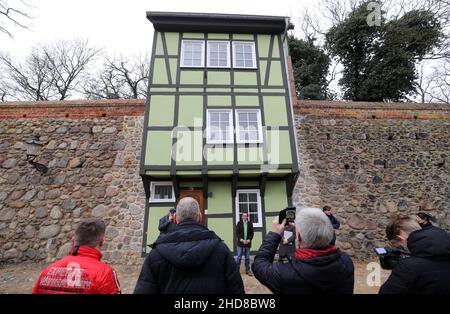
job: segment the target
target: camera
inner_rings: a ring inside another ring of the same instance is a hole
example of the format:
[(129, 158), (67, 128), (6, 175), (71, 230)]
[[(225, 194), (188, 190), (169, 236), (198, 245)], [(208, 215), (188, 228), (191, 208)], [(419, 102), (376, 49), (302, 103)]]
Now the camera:
[(287, 207), (279, 212), (279, 223), (281, 224), (284, 219), (286, 219), (286, 225), (290, 223), (291, 223), (295, 222), (296, 208), (297, 207)]
[(401, 259), (405, 258), (410, 255), (407, 252), (400, 248), (381, 247), (375, 248), (374, 249), (375, 252), (379, 258), (380, 264), (383, 269), (390, 270), (394, 269), (397, 266)]

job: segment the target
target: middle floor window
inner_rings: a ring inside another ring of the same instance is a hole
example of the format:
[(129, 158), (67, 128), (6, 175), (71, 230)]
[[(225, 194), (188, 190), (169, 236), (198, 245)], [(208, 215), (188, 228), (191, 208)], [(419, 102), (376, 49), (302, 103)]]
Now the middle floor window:
[(238, 109), (236, 112), (237, 134), (237, 143), (262, 143), (262, 127), (260, 111), (259, 109), (251, 110), (246, 109), (242, 110)]
[(207, 143), (215, 144), (228, 143), (233, 143), (233, 129), (232, 114), (232, 110), (220, 109), (208, 109), (207, 112)]
[(207, 109), (207, 144), (225, 144), (234, 142), (234, 129), (236, 132), (236, 143), (240, 144), (249, 143), (263, 143), (263, 135), (260, 109), (236, 109), (235, 114), (236, 128), (234, 128), (233, 118), (231, 109)]

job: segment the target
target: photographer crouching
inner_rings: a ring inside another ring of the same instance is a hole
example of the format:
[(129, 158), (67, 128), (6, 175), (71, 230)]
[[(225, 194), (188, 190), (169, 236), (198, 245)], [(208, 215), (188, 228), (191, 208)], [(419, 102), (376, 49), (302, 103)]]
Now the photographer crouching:
[(416, 220), (407, 216), (398, 216), (393, 218), (386, 228), (387, 239), (409, 251), (408, 256), (400, 259), (388, 279), (381, 287), (379, 293), (384, 294), (450, 294), (450, 234), (441, 229), (437, 228), (422, 229)]

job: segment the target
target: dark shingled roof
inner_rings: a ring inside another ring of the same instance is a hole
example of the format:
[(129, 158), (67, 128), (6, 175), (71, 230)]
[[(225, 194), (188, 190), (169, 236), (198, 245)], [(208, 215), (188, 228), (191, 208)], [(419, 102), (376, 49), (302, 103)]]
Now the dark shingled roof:
[(266, 33), (270, 34), (283, 33), (288, 28), (293, 28), (293, 25), (289, 23), (289, 18), (282, 16), (270, 16), (252, 15), (230, 14), (206, 13), (152, 12), (147, 12), (147, 17), (152, 23), (156, 31), (166, 31), (201, 32), (240, 33)]

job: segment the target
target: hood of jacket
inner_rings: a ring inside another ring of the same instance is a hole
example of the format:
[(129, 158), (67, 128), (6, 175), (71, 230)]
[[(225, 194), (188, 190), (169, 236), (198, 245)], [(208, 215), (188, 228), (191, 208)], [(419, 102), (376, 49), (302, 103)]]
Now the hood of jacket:
[(435, 227), (428, 228), (412, 232), (409, 236), (407, 241), (407, 245), (410, 252), (412, 256), (425, 258), (429, 258), (439, 260), (450, 260), (450, 234), (445, 231), (445, 230)]
[(166, 234), (160, 236), (152, 246), (160, 255), (174, 266), (180, 269), (186, 270), (196, 268), (203, 265), (218, 246), (222, 240), (212, 231), (209, 230), (204, 226), (198, 223), (191, 221), (187, 221), (173, 227), (173, 230)]

